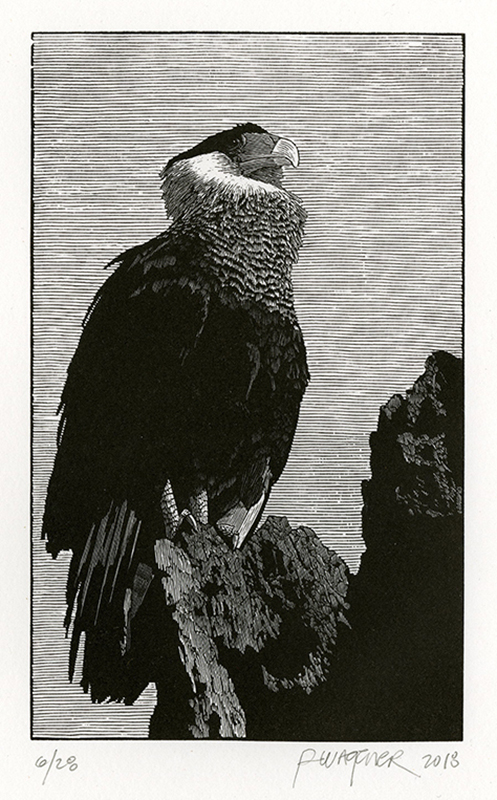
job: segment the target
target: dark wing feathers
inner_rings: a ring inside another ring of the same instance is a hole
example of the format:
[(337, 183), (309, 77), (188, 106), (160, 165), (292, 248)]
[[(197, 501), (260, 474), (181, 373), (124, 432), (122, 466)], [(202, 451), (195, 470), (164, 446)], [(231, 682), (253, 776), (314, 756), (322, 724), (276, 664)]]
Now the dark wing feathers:
[[(110, 503), (128, 501), (139, 518), (143, 518), (170, 478), (180, 507), (200, 487), (208, 487), (213, 522), (240, 499), (248, 508), (255, 495), (262, 493), (268, 458), (272, 484), (278, 479), (287, 461), (308, 376), (302, 335), (294, 320), (257, 306), (233, 308), (223, 303), (194, 258), (187, 259), (164, 235), (121, 256), (119, 266), (98, 292), (85, 324), (79, 345), (70, 366), (63, 394), (59, 447), (47, 499), (43, 529), (50, 550), (55, 556), (60, 549), (83, 548), (90, 530), (108, 511)], [(261, 464), (258, 476), (253, 464)]]
[(84, 326), (80, 342), (69, 368), (61, 403), (60, 443), (48, 492), (44, 522), (44, 534), (48, 540), (48, 548), (54, 555), (61, 549), (80, 547), (85, 541), (92, 524), (106, 513), (111, 500), (133, 499), (143, 504), (148, 498), (146, 488), (154, 474), (153, 454), (150, 442), (158, 427), (162, 426), (162, 438), (166, 437), (178, 414), (182, 381), (182, 365), (195, 344), (205, 322), (209, 300), (209, 288), (199, 281), (193, 286), (180, 286), (173, 273), (168, 279), (167, 248), (164, 253), (160, 292), (157, 287), (160, 262), (156, 259), (152, 270), (147, 259), (147, 251), (140, 260), (137, 247), (123, 257), (121, 265), (98, 292)]

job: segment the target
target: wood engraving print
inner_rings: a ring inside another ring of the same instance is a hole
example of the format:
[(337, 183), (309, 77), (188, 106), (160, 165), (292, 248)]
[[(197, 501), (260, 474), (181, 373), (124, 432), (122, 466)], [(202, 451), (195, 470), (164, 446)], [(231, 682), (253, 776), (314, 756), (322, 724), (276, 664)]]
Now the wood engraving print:
[(217, 738), (283, 740), (446, 740), (462, 738), (462, 430), (463, 384), (461, 353), (463, 40), (460, 35), (349, 34), (38, 33), (33, 36), (33, 537), (32, 735), (36, 738)]

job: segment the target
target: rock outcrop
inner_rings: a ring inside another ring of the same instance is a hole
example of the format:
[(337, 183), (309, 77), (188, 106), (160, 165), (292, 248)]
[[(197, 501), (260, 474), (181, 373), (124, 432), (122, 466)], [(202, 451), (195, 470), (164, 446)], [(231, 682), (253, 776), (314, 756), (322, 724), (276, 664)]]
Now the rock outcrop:
[(285, 518), (270, 517), (241, 551), (234, 551), (225, 544), (214, 529), (204, 526), (199, 532), (184, 526), (170, 545), (167, 568), (161, 580), (176, 635), (174, 639), (183, 670), (167, 644), (168, 653), (158, 662), (155, 677), (159, 700), (151, 722), (151, 738), (235, 738), (265, 736), (272, 725), (268, 718), (268, 709), (274, 709), (274, 719), (281, 738), (285, 738), (278, 707), (285, 707), (287, 697), (294, 697), (303, 702), (313, 689), (325, 681), (331, 665), (339, 628), (347, 625), (344, 614), (348, 571), (344, 562), (324, 546), (314, 532), (307, 528), (292, 529)]
[(363, 483), (363, 534), (367, 547), (357, 576), (352, 576), (348, 595), (350, 632), (341, 639), (340, 650), (326, 693), (328, 707), (336, 711), (335, 721), (326, 726), (325, 738), (361, 740), (456, 740), (462, 737), (463, 636), (463, 537), (462, 514), (463, 456), (463, 373), (461, 360), (441, 350), (427, 358), (425, 371), (404, 397), (396, 394), (380, 411), (377, 431), (371, 435), (371, 479)]

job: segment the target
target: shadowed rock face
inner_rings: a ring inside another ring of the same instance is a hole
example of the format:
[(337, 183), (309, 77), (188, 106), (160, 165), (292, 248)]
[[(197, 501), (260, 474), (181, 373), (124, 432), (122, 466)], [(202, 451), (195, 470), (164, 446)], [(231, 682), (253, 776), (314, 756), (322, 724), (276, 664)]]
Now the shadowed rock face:
[(348, 617), (353, 631), (343, 637), (327, 691), (330, 705), (336, 707), (338, 723), (327, 726), (327, 737), (372, 740), (453, 740), (462, 738), (463, 573), (462, 502), (463, 460), (463, 373), (461, 360), (445, 352), (436, 352), (427, 359), (425, 371), (405, 396), (395, 395), (380, 411), (377, 431), (371, 435), (371, 479), (363, 483), (363, 532), (367, 547), (357, 576), (351, 576)]

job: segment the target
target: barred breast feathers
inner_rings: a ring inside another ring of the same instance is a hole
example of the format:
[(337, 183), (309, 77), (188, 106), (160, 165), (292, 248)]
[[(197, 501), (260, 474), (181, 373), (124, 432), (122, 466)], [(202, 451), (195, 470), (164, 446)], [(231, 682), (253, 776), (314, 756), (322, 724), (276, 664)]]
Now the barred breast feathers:
[(285, 189), (240, 175), (236, 166), (226, 155), (215, 152), (176, 162), (163, 173), (163, 196), (167, 212), (173, 221), (169, 232), (174, 238), (195, 237), (205, 255), (205, 269), (218, 279), (220, 291), (228, 303), (252, 300), (285, 315), (294, 316), (291, 271), (298, 258), (306, 215), (298, 198)]

